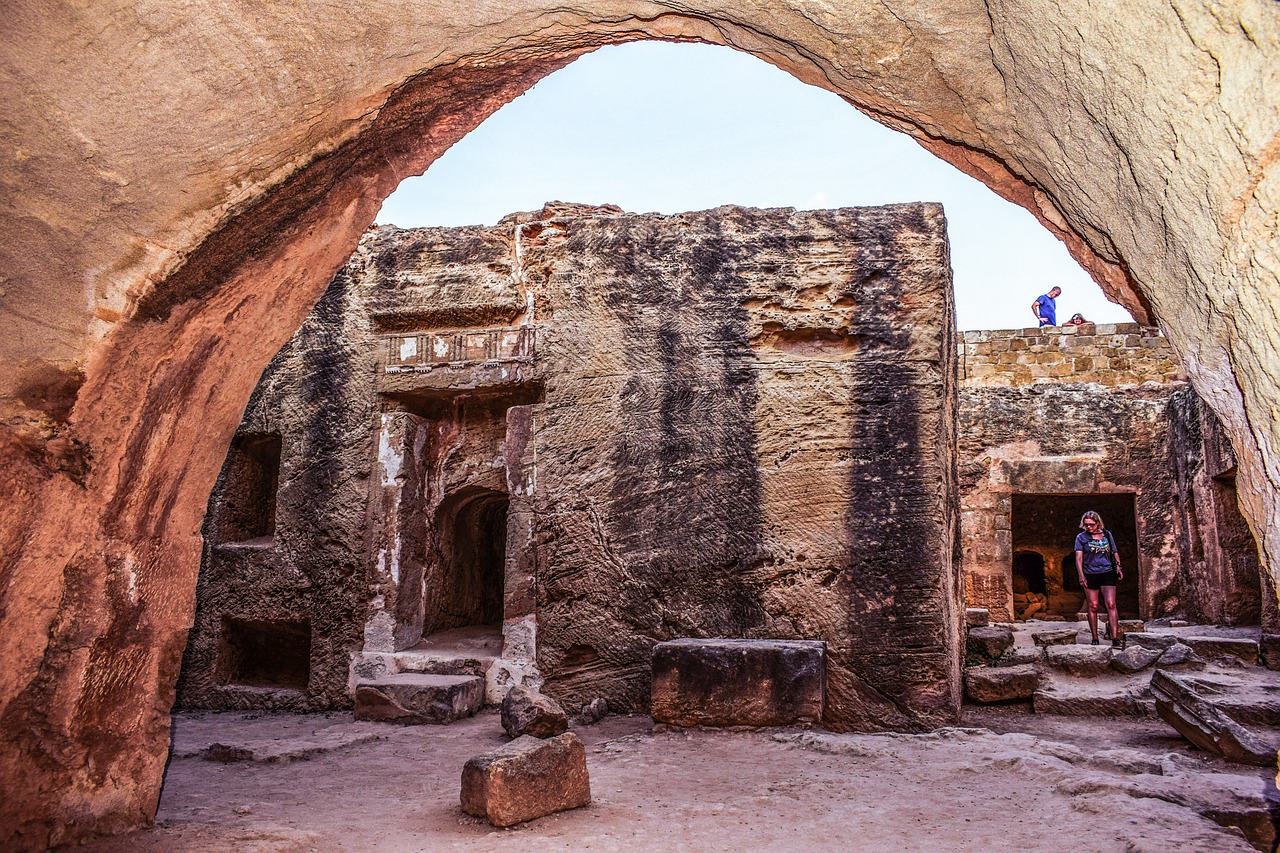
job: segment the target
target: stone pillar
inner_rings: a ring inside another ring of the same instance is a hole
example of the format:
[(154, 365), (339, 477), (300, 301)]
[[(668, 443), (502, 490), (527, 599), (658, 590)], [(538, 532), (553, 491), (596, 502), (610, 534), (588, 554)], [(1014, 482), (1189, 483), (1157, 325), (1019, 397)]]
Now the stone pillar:
[(512, 406), (507, 410), (504, 454), (509, 502), (505, 565), (503, 622), (504, 643), (502, 655), (487, 672), (486, 701), (497, 704), (511, 687), (522, 685), (539, 688), (544, 681), (537, 666), (536, 565), (534, 511), (532, 501), (536, 485), (537, 469), (535, 457), (529, 454), (529, 440), (532, 434), (533, 406)]
[(425, 535), (423, 455), (428, 433), (425, 420), (408, 412), (387, 412), (380, 415), (374, 475), (370, 488), (368, 523), (371, 565), (369, 571), (370, 606), (364, 634), (365, 653), (398, 651), (412, 646), (421, 640), (423, 627), (423, 547)]

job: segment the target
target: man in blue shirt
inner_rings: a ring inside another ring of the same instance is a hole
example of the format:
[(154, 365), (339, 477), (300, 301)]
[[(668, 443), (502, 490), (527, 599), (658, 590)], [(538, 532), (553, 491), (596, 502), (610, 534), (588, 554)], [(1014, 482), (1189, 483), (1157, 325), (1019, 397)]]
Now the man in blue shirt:
[(1048, 293), (1037, 298), (1031, 305), (1040, 327), (1056, 325), (1056, 299), (1061, 293), (1061, 287), (1054, 286)]

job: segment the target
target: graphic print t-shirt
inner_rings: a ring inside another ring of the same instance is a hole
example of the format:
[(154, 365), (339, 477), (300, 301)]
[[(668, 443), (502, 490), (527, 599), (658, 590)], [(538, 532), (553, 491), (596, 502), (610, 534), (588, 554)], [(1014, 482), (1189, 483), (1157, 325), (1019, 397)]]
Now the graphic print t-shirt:
[(1082, 532), (1077, 535), (1075, 543), (1075, 550), (1082, 552), (1083, 562), (1083, 569), (1086, 574), (1095, 574), (1107, 572), (1112, 570), (1111, 549), (1110, 536), (1105, 536), (1100, 540), (1095, 540), (1088, 532)]

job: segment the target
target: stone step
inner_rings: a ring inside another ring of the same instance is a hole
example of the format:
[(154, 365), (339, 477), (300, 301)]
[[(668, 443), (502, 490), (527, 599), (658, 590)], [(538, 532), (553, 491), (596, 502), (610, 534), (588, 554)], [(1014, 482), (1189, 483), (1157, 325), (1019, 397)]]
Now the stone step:
[(484, 678), (471, 675), (441, 675), (410, 673), (399, 673), (357, 682), (355, 694), (355, 719), (406, 724), (446, 724), (474, 714), (483, 706), (485, 687)]
[(1041, 678), (1032, 698), (1033, 711), (1037, 714), (1053, 714), (1067, 716), (1094, 716), (1117, 717), (1125, 716), (1150, 717), (1155, 715), (1155, 704), (1150, 695), (1147, 678), (1133, 678), (1116, 674), (1080, 678), (1047, 671), (1041, 673)]

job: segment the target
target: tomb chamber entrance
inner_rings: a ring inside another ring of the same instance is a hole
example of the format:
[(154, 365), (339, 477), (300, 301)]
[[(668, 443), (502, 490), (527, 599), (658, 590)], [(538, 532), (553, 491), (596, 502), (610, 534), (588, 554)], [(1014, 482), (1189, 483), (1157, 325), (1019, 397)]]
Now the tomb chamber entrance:
[(1125, 576), (1117, 588), (1117, 602), (1122, 618), (1141, 618), (1140, 595), (1142, 568), (1137, 546), (1138, 532), (1134, 495), (1130, 493), (1075, 495), (1016, 494), (1012, 496), (1011, 532), (1014, 552), (1011, 567), (1015, 614), (1019, 619), (1053, 617), (1072, 620), (1085, 608), (1084, 597), (1075, 566), (1074, 543), (1081, 516), (1088, 510), (1097, 511), (1114, 537)]
[(509, 500), (505, 494), (486, 489), (475, 489), (453, 495), (445, 499), (437, 512), (438, 560), (425, 582), (424, 636), (453, 628), (500, 628), (503, 615), (503, 592)]

